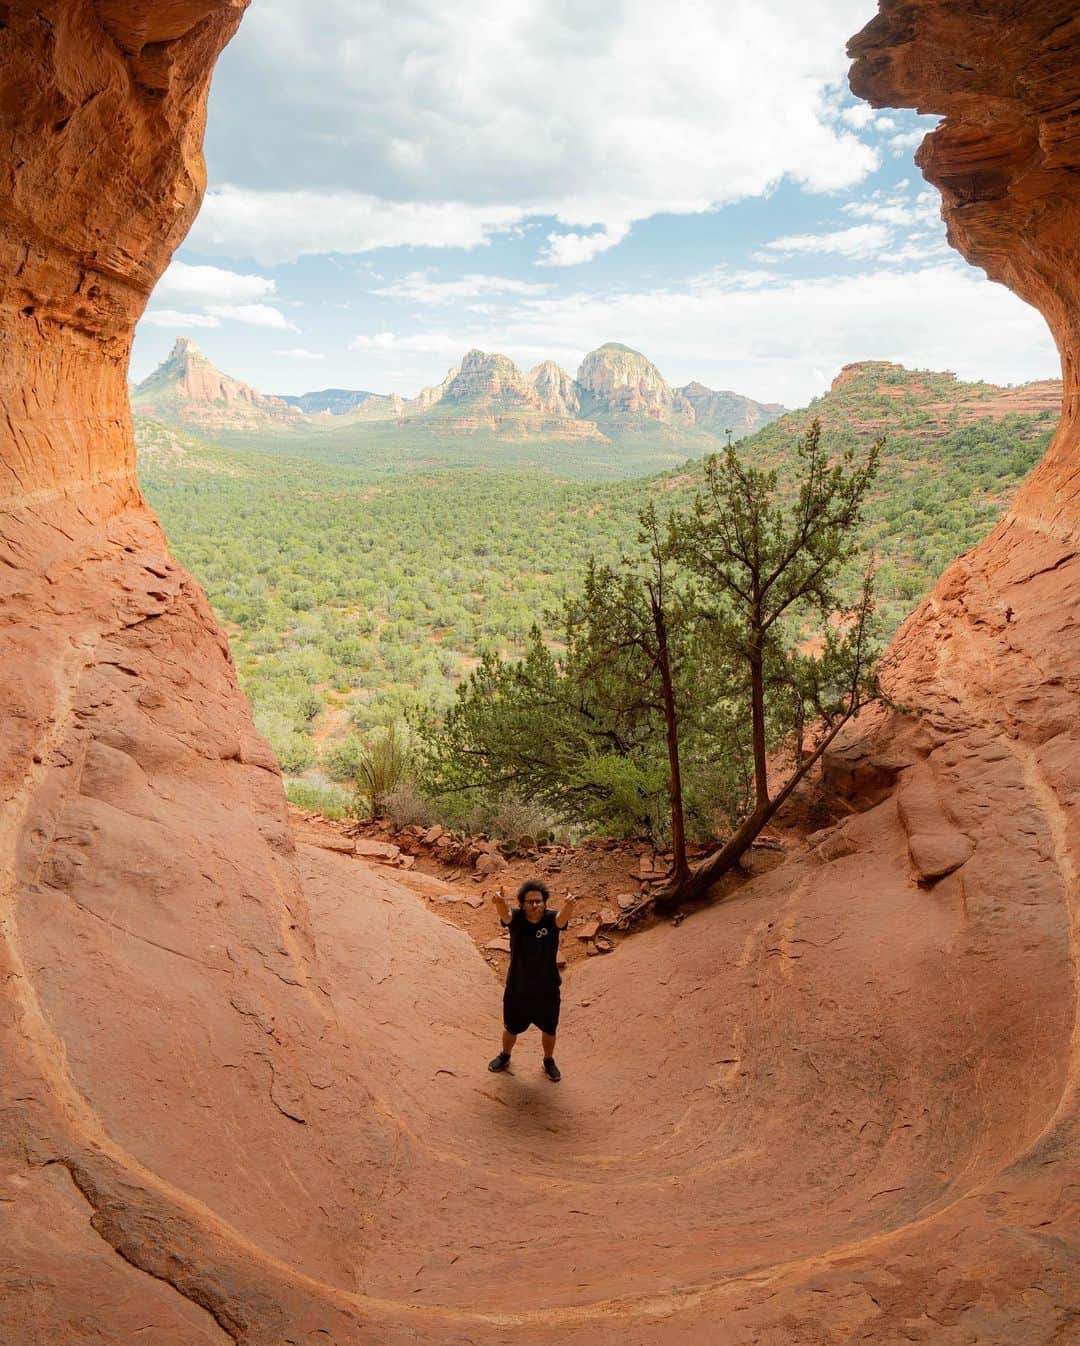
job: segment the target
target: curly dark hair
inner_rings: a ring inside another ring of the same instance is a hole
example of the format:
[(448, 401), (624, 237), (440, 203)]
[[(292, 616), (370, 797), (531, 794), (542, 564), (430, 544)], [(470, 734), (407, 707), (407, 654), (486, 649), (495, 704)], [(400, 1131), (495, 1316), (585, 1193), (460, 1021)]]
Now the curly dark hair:
[(546, 906), (550, 897), (549, 889), (541, 880), (531, 879), (523, 883), (517, 893), (516, 899), (518, 906), (523, 906), (525, 897), (531, 892), (535, 892), (541, 895)]

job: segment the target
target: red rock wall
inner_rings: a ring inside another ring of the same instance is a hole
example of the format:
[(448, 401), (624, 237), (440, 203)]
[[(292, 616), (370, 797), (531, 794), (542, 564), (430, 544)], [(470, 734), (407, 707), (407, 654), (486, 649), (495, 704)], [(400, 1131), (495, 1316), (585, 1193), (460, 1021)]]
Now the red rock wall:
[(14, 501), (30, 492), (70, 490), (129, 477), (135, 461), (125, 382), (133, 328), (158, 277), (195, 216), (206, 181), (201, 151), (206, 95), (214, 60), (238, 23), (247, 0), (194, 0), (163, 5), (69, 0), (65, 3), (6, 3), (0, 38), (0, 117), (4, 125), (2, 206), (0, 213), (0, 394), (7, 424), (0, 465), (0, 500)]
[(904, 707), (855, 735), (830, 764), (839, 785), (882, 802), (711, 914), (641, 937), (568, 983), (570, 1069), (557, 1095), (524, 1071), (493, 1086), (484, 1068), (498, 991), (474, 949), (388, 880), (353, 861), (293, 850), (278, 771), (253, 729), (224, 641), (199, 587), (175, 563), (136, 486), (124, 381), (132, 325), (198, 203), (203, 103), (212, 62), (240, 18), (241, 2), (0, 3), (0, 262), (0, 1010), (0, 1339), (27, 1346), (150, 1339), (163, 1346), (210, 1342), (558, 1346), (639, 1341), (674, 1346), (819, 1346), (850, 1341), (1065, 1345), (1080, 1318), (1076, 847), (1080, 824), (1080, 623), (1076, 433), (1075, 24), (1065, 4), (895, 3), (856, 41), (855, 85), (880, 101), (912, 102), (950, 117), (922, 155), (943, 191), (956, 244), (1044, 309), (1064, 354), (1068, 414), (1048, 456), (992, 538), (953, 566), (896, 640), (887, 675)]
[(1061, 353), (1065, 391), (1061, 426), (1044, 460), (1017, 497), (1011, 515), (1023, 523), (1075, 542), (1080, 536), (1080, 142), (1080, 15), (1073, 0), (1046, 0), (1019, 6), (1006, 0), (883, 0), (880, 14), (850, 43), (852, 89), (878, 106), (906, 106), (945, 117), (943, 125), (927, 137), (915, 158), (926, 176), (941, 192), (949, 240), (967, 259), (1039, 309), (1046, 318)]

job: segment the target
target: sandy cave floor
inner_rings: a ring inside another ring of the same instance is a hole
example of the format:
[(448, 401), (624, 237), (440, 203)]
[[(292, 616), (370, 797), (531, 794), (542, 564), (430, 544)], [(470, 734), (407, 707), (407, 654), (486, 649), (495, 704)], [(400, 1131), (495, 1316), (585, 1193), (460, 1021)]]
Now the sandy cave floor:
[[(992, 951), (972, 935), (970, 896), (919, 890), (905, 872), (902, 833), (886, 805), (848, 825), (876, 839), (877, 853), (790, 863), (762, 877), (721, 906), (625, 940), (616, 957), (591, 960), (566, 976), (559, 1054), (565, 1080), (553, 1088), (539, 1072), (539, 1041), (521, 1040), (511, 1074), (493, 1078), (485, 1067), (498, 1031), (498, 980), (462, 936), (439, 924), (387, 876), (372, 881), (385, 923), (377, 973), (364, 989), (345, 990), (373, 953), (371, 899), (355, 892), (356, 862), (302, 847), (305, 886), (333, 977), (352, 1013), (363, 1001), (381, 1036), (364, 1069), (386, 1080), (381, 1105), (400, 1126), (400, 1147), (378, 1208), (353, 1256), (355, 1287), (369, 1295), (490, 1311), (556, 1310), (614, 1299), (644, 1301), (842, 1254), (930, 1216), (962, 1198), (1040, 1131), (1061, 1090), (1070, 1022), (1025, 1014), (1024, 1002), (1043, 1001), (1048, 987), (1011, 979), (1003, 1002)], [(996, 1040), (994, 1025), (1036, 1019), (1039, 1043)], [(1058, 957), (1059, 1003), (1069, 1001), (1069, 968)], [(548, 1270), (523, 1280), (520, 1268), (535, 1256)]]

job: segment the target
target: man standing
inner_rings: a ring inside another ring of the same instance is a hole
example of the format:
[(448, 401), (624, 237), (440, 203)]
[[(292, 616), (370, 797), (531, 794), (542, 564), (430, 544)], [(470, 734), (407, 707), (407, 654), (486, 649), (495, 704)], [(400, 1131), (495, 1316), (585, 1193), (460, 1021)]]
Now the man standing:
[(537, 879), (523, 883), (517, 895), (517, 908), (511, 913), (501, 890), (492, 898), (502, 925), (509, 929), (510, 960), (503, 1000), (503, 1021), (502, 1050), (489, 1064), (489, 1071), (498, 1072), (507, 1068), (518, 1035), (534, 1024), (542, 1032), (543, 1068), (551, 1082), (558, 1082), (562, 1076), (553, 1058), (560, 1010), (560, 977), (557, 961), (559, 932), (565, 928), (573, 914), (576, 898), (568, 897), (557, 914), (547, 909), (549, 889)]

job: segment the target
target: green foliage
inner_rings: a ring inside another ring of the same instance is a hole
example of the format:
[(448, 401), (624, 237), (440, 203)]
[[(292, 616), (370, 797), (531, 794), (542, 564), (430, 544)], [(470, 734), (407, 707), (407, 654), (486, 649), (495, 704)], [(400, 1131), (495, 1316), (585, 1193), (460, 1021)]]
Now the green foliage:
[(358, 758), (358, 771), (355, 779), (358, 796), (363, 800), (370, 816), (379, 816), (383, 811), (389, 796), (405, 783), (409, 767), (409, 752), (405, 734), (401, 732), (394, 721), (383, 728), (372, 733), (360, 747)]
[(351, 816), (354, 810), (352, 797), (348, 793), (336, 786), (325, 786), (302, 780), (287, 780), (286, 785), (286, 795), (290, 802), (309, 812), (318, 813), (325, 817), (333, 819), (341, 819)]
[[(295, 771), (323, 767), (340, 742), (427, 707), (447, 708), (485, 650), (511, 663), (524, 655), (535, 623), (554, 652), (561, 650), (559, 625), (543, 615), (557, 610), (591, 555), (612, 568), (631, 547), (639, 512), (649, 501), (686, 510), (704, 480), (701, 459), (684, 464), (683, 455), (715, 445), (704, 437), (679, 448), (660, 431), (636, 444), (561, 444), (545, 457), (537, 446), (445, 439), (396, 452), (389, 427), (379, 443), (320, 438), (307, 449), (286, 435), (224, 448), (137, 417), (141, 481), (179, 559), (203, 582), (217, 615), (228, 631), (242, 686), (277, 754)], [(743, 455), (763, 470), (778, 469), (780, 490), (789, 478), (789, 446), (816, 411), (823, 416), (829, 453), (864, 448), (886, 427), (888, 440), (859, 534), (875, 557), (879, 610), (886, 637), (927, 591), (949, 560), (984, 537), (1006, 508), (1020, 480), (1044, 450), (1056, 418), (1053, 414), (960, 420), (958, 413), (973, 417), (995, 389), (894, 370), (875, 382), (858, 379), (742, 442)], [(634, 480), (611, 478), (671, 464), (665, 476)], [(696, 777), (686, 785), (688, 817), (696, 817)], [(713, 752), (712, 740), (692, 745), (696, 764)], [(858, 600), (859, 575), (846, 579), (848, 604)], [(731, 777), (726, 795), (737, 802), (739, 782)], [(946, 410), (927, 411), (929, 397)]]
[[(872, 589), (868, 573), (855, 606), (845, 604), (844, 569), (859, 553), (863, 505), (876, 477), (884, 441), (872, 442), (862, 462), (850, 446), (831, 463), (815, 418), (789, 458), (795, 489), (782, 489), (779, 471), (754, 466), (732, 446), (706, 460), (703, 485), (689, 510), (673, 512), (669, 519), (667, 552), (697, 577), (715, 661), (729, 670), (736, 697), (750, 717), (758, 804), (766, 803), (765, 759), (768, 749), (810, 721), (850, 712), (877, 690), (869, 670), (875, 658), (870, 633)], [(822, 645), (822, 658), (806, 654), (798, 646), (816, 638)]]

